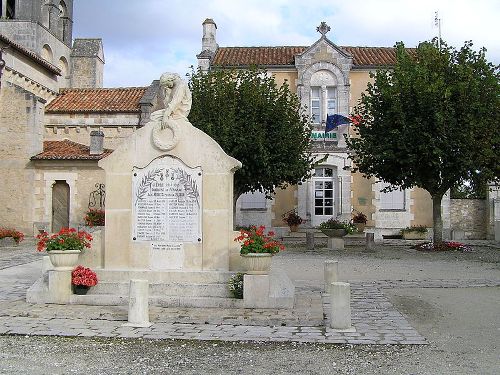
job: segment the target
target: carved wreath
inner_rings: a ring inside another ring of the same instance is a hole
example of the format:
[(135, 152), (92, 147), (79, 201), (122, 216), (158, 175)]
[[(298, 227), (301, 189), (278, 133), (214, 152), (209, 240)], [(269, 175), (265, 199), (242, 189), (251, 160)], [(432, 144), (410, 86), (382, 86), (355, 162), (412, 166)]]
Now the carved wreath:
[(191, 175), (187, 174), (185, 171), (180, 168), (176, 168), (174, 171), (176, 172), (179, 179), (180, 184), (182, 184), (186, 193), (187, 197), (196, 200), (198, 207), (200, 206), (199, 199), (199, 194), (198, 187), (196, 181), (192, 179)]
[(155, 169), (150, 171), (145, 175), (143, 176), (141, 181), (136, 191), (136, 198), (135, 205), (137, 205), (138, 201), (143, 199), (148, 192), (150, 191), (151, 187), (151, 186), (155, 181), (157, 176), (162, 176), (162, 169)]

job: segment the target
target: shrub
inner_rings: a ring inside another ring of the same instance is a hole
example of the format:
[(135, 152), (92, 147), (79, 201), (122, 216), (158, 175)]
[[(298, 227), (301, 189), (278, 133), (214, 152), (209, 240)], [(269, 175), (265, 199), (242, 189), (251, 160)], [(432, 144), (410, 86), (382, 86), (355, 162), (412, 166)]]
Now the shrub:
[(241, 299), (243, 298), (243, 290), (244, 274), (242, 273), (238, 273), (231, 276), (228, 283), (229, 287), (229, 289), (234, 298)]
[(367, 220), (367, 216), (363, 213), (361, 212), (357, 212), (353, 217), (352, 222), (355, 223), (361, 223), (366, 224)]
[(427, 227), (426, 227), (422, 225), (418, 226), (415, 226), (407, 227), (401, 230), (401, 234), (412, 232), (423, 233), (427, 233), (428, 231)]
[(94, 226), (104, 226), (105, 224), (105, 211), (100, 209), (89, 209), (86, 213), (86, 215), (84, 219), (87, 226), (93, 227)]
[(283, 215), (283, 221), (289, 226), (298, 225), (302, 224), (304, 220), (299, 216), (295, 210), (293, 210)]

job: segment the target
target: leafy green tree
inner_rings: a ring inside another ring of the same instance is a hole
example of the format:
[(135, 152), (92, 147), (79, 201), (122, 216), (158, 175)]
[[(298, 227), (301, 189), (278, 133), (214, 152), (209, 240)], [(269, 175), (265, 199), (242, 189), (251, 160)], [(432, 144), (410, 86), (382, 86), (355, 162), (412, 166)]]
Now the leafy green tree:
[(437, 45), (437, 40), (422, 43), (414, 50), (405, 49), (402, 43), (396, 44), (397, 62), (393, 69), (379, 71), (372, 75), (373, 81), (367, 88), (355, 110), (361, 119), (355, 130), (356, 135), (347, 142), (357, 169), (367, 177), (374, 176), (391, 184), (391, 188), (404, 188), (421, 187), (431, 194), (433, 205), (434, 244), (442, 241), (441, 201), (443, 196), (450, 188), (460, 185), (467, 180), (478, 184), (482, 181), (498, 181), (500, 174), (499, 158), (500, 132), (499, 102), (500, 98), (499, 81), (499, 67), (487, 62), (484, 48), (477, 52), (473, 50), (471, 42), (466, 42), (459, 51), (442, 43), (441, 49)]
[(234, 178), (234, 202), (243, 193), (257, 191), (265, 192), (269, 196), (278, 188), (282, 188), (289, 184), (297, 184), (307, 178), (313, 165), (313, 159), (310, 152), (311, 128), (309, 119), (300, 105), (300, 101), (295, 94), (291, 92), (287, 83), (278, 87), (274, 79), (259, 69), (248, 70), (214, 70), (204, 73), (199, 70), (191, 75), (189, 85), (192, 92), (193, 101), (189, 117), (191, 123), (202, 130), (218, 142), (225, 152), (242, 162), (243, 167), (236, 172)]

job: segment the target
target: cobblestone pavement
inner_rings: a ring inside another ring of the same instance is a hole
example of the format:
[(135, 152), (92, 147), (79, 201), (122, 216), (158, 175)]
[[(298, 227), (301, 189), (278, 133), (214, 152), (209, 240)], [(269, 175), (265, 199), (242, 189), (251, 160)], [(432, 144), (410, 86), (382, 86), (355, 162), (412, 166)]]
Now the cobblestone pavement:
[(384, 293), (385, 288), (451, 288), (500, 286), (500, 280), (475, 279), (471, 280), (395, 280), (351, 281), (351, 301), (353, 330), (349, 332), (339, 332), (328, 327), (329, 297), (323, 294), (318, 285), (301, 285), (297, 290), (294, 310), (276, 309), (222, 309), (170, 308), (150, 307), (150, 318), (153, 324), (150, 328), (124, 327), (127, 317), (126, 306), (32, 305), (24, 301), (26, 289), (40, 275), (35, 272), (26, 272), (27, 267), (36, 270), (40, 262), (36, 262), (19, 266), (19, 261), (23, 258), (25, 263), (38, 258), (29, 247), (14, 249), (19, 252), (14, 257), (2, 248), (0, 252), (0, 266), (21, 276), (25, 271), (26, 277), (18, 277), (15, 283), (1, 283), (0, 288), (0, 299), (2, 306), (0, 313), (0, 334), (17, 335), (80, 336), (161, 339), (182, 339), (240, 341), (281, 341), (346, 344), (427, 344), (425, 340), (394, 307)]

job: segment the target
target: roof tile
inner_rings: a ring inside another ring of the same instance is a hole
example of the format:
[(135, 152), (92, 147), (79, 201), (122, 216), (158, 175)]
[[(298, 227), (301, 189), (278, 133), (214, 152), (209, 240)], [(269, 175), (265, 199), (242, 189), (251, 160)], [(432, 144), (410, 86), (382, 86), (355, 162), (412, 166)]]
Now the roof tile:
[[(213, 61), (213, 65), (218, 66), (228, 66), (232, 67), (256, 65), (265, 66), (293, 66), (295, 63), (295, 56), (304, 52), (309, 47), (301, 46), (283, 46), (279, 47), (222, 47), (218, 48)], [(396, 62), (396, 49), (392, 47), (364, 47), (338, 46), (353, 57), (353, 67), (368, 67), (394, 65)], [(415, 49), (407, 49), (412, 52)]]
[(88, 146), (65, 139), (61, 141), (43, 141), (43, 152), (31, 157), (31, 160), (99, 160), (107, 156), (114, 151), (110, 149), (104, 149), (103, 153), (99, 155), (90, 155), (90, 150)]
[(94, 88), (62, 89), (60, 93), (46, 108), (46, 113), (71, 113), (94, 112), (132, 112), (130, 113), (140, 112), (140, 100), (146, 91), (148, 87), (132, 87), (128, 88)]

